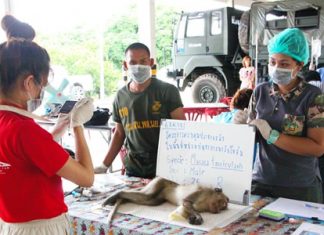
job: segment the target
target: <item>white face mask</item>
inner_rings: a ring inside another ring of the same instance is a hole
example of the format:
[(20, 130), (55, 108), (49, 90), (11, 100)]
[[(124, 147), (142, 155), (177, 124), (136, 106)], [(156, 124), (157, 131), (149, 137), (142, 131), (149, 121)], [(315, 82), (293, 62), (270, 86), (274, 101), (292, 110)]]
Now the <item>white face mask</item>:
[(147, 65), (129, 65), (128, 68), (128, 77), (135, 82), (139, 84), (143, 84), (146, 81), (151, 77), (151, 67)]
[(40, 106), (41, 106), (43, 100), (44, 94), (44, 89), (42, 86), (39, 98), (32, 98), (30, 94), (28, 92), (28, 94), (30, 98), (27, 102), (27, 109), (29, 112), (33, 112), (34, 111)]
[(293, 69), (291, 69), (279, 68), (274, 66), (268, 65), (269, 76), (275, 84), (282, 85), (288, 85), (292, 79), (293, 77), (293, 73), (292, 75)]

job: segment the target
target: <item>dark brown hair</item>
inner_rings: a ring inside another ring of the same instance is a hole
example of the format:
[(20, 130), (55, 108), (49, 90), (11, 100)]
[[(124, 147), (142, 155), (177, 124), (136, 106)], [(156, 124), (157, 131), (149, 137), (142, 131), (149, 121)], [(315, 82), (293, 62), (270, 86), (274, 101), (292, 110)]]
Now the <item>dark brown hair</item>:
[(36, 83), (40, 84), (43, 76), (48, 76), (50, 68), (50, 59), (48, 54), (46, 50), (37, 44), (33, 42), (28, 40), (18, 39), (11, 39), (6, 42), (0, 45), (0, 92), (6, 96), (10, 93), (20, 79), (24, 79), (26, 76), (33, 75)]
[(34, 30), (33, 27), (26, 23), (20, 21), (13, 16), (11, 15), (5, 15), (2, 19), (1, 24), (2, 28), (6, 33), (8, 39), (15, 38), (21, 38), (32, 41), (35, 37), (35, 35), (36, 35)]
[(245, 89), (238, 90), (234, 95), (231, 101), (231, 105), (230, 103), (231, 108), (235, 108), (238, 109), (243, 110), (248, 107), (251, 96), (253, 91), (252, 89), (244, 88)]

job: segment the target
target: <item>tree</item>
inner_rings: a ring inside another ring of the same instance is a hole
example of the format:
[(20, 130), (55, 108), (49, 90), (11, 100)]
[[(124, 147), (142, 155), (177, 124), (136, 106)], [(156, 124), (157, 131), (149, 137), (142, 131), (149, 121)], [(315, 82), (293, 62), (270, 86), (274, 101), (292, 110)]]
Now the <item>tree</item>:
[[(100, 88), (100, 66), (98, 33), (96, 29), (90, 28), (84, 25), (80, 25), (74, 29), (67, 32), (63, 32), (56, 35), (50, 35), (38, 34), (37, 41), (48, 50), (51, 58), (51, 63), (64, 66), (71, 75), (90, 74), (94, 79), (94, 91), (90, 94), (93, 96), (98, 96)], [(126, 14), (114, 17), (114, 21), (109, 22), (104, 33), (104, 50), (105, 54), (104, 58), (105, 90), (105, 94), (112, 95), (116, 90), (119, 82), (122, 78), (122, 73), (121, 68), (124, 57), (124, 50), (130, 44), (138, 40), (138, 34), (137, 16), (135, 6), (132, 4)], [(176, 12), (170, 8), (166, 9), (159, 6), (157, 10), (156, 24), (157, 62), (160, 65), (171, 64), (171, 53), (173, 29), (173, 21), (176, 17)]]
[(171, 56), (173, 37), (174, 24), (175, 20), (179, 17), (175, 10), (171, 8), (166, 8), (162, 6), (158, 6), (156, 12), (156, 49), (157, 53), (156, 57), (157, 63), (161, 66), (165, 66), (171, 63)]

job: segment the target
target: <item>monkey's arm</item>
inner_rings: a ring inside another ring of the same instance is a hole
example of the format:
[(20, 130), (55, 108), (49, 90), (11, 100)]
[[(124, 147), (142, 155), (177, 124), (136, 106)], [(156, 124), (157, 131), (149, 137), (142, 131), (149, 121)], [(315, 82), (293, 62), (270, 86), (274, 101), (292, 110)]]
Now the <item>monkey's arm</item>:
[(199, 213), (199, 212), (195, 210), (194, 205), (195, 201), (197, 201), (201, 194), (201, 191), (199, 190), (195, 192), (183, 199), (182, 204), (177, 208), (176, 213), (178, 213), (183, 217), (187, 219), (190, 224), (192, 224), (199, 225), (203, 223), (203, 219)]

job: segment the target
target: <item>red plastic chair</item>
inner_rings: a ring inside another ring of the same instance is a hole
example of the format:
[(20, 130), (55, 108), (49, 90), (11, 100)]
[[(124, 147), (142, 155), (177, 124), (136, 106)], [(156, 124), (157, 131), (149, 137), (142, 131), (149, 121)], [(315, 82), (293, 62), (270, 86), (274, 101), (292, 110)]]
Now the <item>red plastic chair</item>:
[[(123, 175), (124, 175), (126, 170), (125, 167), (124, 163), (126, 155), (127, 155), (127, 150), (124, 145), (123, 145), (120, 150), (118, 154), (121, 159), (122, 164), (121, 173)], [(115, 128), (113, 128), (112, 131), (113, 134), (115, 132)]]
[(226, 105), (230, 106), (231, 101), (232, 99), (232, 97), (224, 97), (220, 99), (219, 102), (222, 103), (226, 104)]
[(205, 108), (188, 108), (184, 107), (183, 110), (186, 117), (186, 120), (197, 121), (201, 121), (203, 117), (204, 115), (205, 117)]
[(119, 150), (119, 155), (121, 159), (122, 163), (122, 167), (121, 172), (122, 175), (125, 175), (126, 170), (125, 168), (124, 161), (127, 154), (127, 150), (123, 145), (120, 151)]
[(220, 114), (220, 113), (224, 112), (228, 112), (231, 110), (229, 109), (232, 97), (224, 97), (220, 99), (219, 102), (224, 104), (228, 106), (228, 107), (211, 108), (206, 108), (205, 113), (205, 114), (211, 118), (214, 118), (212, 117)]

